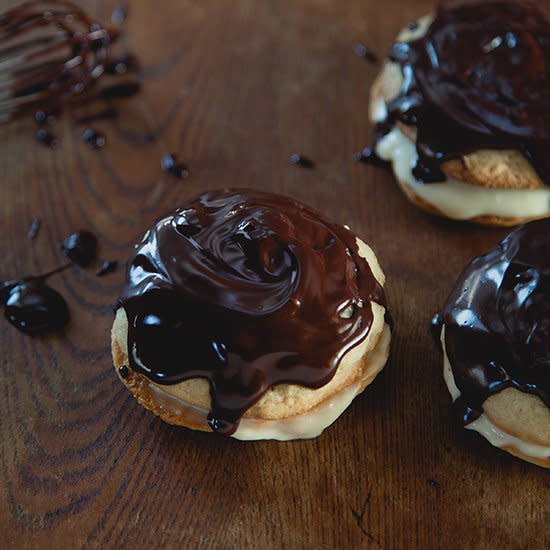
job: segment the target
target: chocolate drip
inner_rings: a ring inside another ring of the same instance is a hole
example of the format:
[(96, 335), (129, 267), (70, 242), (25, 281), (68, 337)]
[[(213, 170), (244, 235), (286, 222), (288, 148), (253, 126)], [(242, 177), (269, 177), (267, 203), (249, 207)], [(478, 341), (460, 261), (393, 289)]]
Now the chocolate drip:
[(107, 274), (115, 272), (118, 266), (118, 262), (115, 260), (112, 261), (104, 260), (96, 271), (96, 276), (101, 277)]
[(537, 395), (550, 408), (550, 219), (528, 223), (514, 231), (489, 253), (474, 260), (463, 272), (445, 305), (438, 323), (444, 325), (446, 350), (461, 397), (457, 402), (460, 414), (466, 424), (482, 414), (482, 404), (489, 395), (509, 387)]
[(244, 190), (227, 190), (204, 193), (158, 223), (146, 234), (129, 266), (128, 283), (120, 303), (128, 316), (128, 346), (131, 368), (159, 384), (174, 384), (187, 379), (201, 377), (210, 381), (212, 403), (208, 422), (213, 430), (226, 434), (234, 433), (242, 415), (274, 385), (287, 382), (317, 389), (331, 380), (343, 355), (366, 338), (373, 320), (371, 301), (384, 305), (384, 292), (374, 277), (367, 262), (359, 256), (355, 236), (348, 230), (329, 222), (308, 207), (292, 199), (267, 193)]
[(441, 164), (481, 149), (512, 149), (522, 151), (546, 183), (550, 182), (550, 16), (544, 8), (531, 3), (520, 4), (504, 1), (494, 1), (486, 3), (470, 3), (457, 7), (441, 7), (424, 36), (415, 41), (394, 43), (389, 58), (402, 67), (403, 85), (397, 97), (388, 103), (387, 123), (394, 125), (398, 123), (414, 127), (417, 133), (416, 142), (419, 159), (413, 170), (414, 177), (425, 183), (445, 181)]

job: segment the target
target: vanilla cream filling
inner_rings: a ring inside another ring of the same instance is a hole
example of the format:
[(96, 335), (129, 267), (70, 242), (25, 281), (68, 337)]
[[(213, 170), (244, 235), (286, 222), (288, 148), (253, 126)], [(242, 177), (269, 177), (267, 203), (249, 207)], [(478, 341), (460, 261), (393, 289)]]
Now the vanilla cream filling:
[[(340, 416), (365, 386), (365, 379), (339, 391), (316, 407), (309, 411), (296, 416), (279, 419), (264, 419), (242, 418), (238, 428), (232, 437), (241, 440), (253, 440), (272, 439), (284, 441), (295, 439), (308, 439), (317, 437)], [(149, 382), (152, 397), (158, 407), (166, 410), (175, 415), (187, 416), (194, 415), (197, 420), (206, 424), (207, 411), (189, 404), (167, 392), (163, 386)], [(388, 325), (385, 325), (379, 341), (373, 350), (367, 354), (368, 383), (372, 380), (384, 366), (388, 358), (391, 338), (391, 332)]]
[[(444, 182), (424, 184), (416, 180), (412, 172), (418, 158), (415, 144), (406, 137), (397, 127), (376, 144), (376, 152), (379, 157), (392, 163), (395, 175), (401, 184), (412, 190), (414, 194), (433, 206), (450, 218), (463, 220), (485, 215), (504, 217), (542, 217), (550, 215), (550, 189), (512, 190), (490, 189), (449, 178)], [(376, 112), (380, 111), (377, 105)]]
[[(501, 448), (506, 449), (511, 447), (516, 449), (523, 455), (538, 459), (546, 459), (550, 458), (550, 446), (532, 443), (511, 435), (498, 428), (487, 416), (486, 414), (482, 414), (479, 418), (465, 426), (468, 429), (476, 431), (486, 438), (492, 445)], [(460, 397), (461, 393), (456, 385), (450, 362), (446, 351), (445, 342), (445, 327), (443, 326), (440, 339), (444, 356), (444, 379), (454, 403)]]

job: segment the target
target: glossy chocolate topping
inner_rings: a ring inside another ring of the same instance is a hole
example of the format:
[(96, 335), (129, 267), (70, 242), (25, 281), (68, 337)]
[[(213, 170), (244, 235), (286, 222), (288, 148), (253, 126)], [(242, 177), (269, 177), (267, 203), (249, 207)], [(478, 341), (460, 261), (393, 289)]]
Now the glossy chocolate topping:
[(523, 152), (546, 183), (550, 182), (550, 14), (534, 3), (523, 4), (502, 1), (471, 3), (456, 7), (441, 7), (424, 36), (410, 42), (398, 42), (391, 48), (390, 59), (402, 67), (403, 84), (399, 95), (388, 104), (388, 124), (399, 123), (416, 127), (419, 161), (413, 172), (417, 179), (426, 183), (446, 180), (440, 166), (442, 162), (482, 149), (514, 149)]
[(462, 273), (441, 314), (434, 320), (437, 325), (445, 324), (445, 346), (456, 384), (461, 393), (457, 405), (465, 424), (481, 415), (483, 403), (488, 396), (509, 386), (536, 395), (550, 408), (550, 219), (528, 223), (514, 231), (489, 253), (474, 260)]
[(160, 384), (173, 384), (190, 378), (201, 377), (210, 381), (212, 404), (208, 422), (214, 431), (229, 434), (234, 432), (243, 413), (271, 387), (281, 383), (291, 383), (313, 388), (321, 387), (330, 381), (345, 353), (365, 339), (374, 320), (370, 301), (384, 305), (384, 292), (374, 277), (366, 260), (359, 256), (355, 237), (349, 230), (331, 223), (306, 206), (290, 198), (248, 190), (224, 190), (204, 193), (160, 221), (146, 234), (129, 266), (128, 284), (120, 303), (129, 317), (128, 346), (131, 368)]

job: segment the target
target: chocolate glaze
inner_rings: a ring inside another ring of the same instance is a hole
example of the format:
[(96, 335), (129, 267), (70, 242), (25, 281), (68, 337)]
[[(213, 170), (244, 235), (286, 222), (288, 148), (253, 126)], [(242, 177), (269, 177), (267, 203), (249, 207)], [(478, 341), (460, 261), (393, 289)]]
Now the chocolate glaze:
[(214, 431), (230, 435), (236, 430), (240, 416), (274, 385), (287, 382), (317, 389), (329, 382), (346, 352), (366, 338), (373, 320), (371, 301), (385, 305), (384, 291), (374, 277), (367, 262), (359, 256), (355, 237), (349, 230), (329, 222), (308, 207), (290, 198), (248, 190), (224, 190), (204, 193), (160, 221), (146, 234), (129, 266), (128, 283), (120, 302), (128, 317), (128, 346), (131, 368), (160, 384), (174, 384), (190, 378), (201, 377), (210, 381), (212, 403), (208, 422)]
[(388, 123), (394, 126), (397, 122), (417, 128), (417, 149), (420, 160), (412, 172), (417, 179), (426, 183), (444, 181), (446, 177), (441, 169), (441, 163), (481, 149), (515, 149), (523, 152), (546, 183), (550, 182), (550, 16), (544, 8), (533, 3), (515, 3), (507, 1), (493, 1), (485, 3), (472, 2), (456, 7), (441, 7), (425, 35), (415, 41), (395, 43), (390, 53), (390, 60), (400, 65), (404, 79), (401, 91), (388, 105)]
[(440, 316), (434, 317), (434, 325), (440, 329), (444, 324), (446, 350), (461, 397), (456, 403), (461, 417), (466, 424), (482, 414), (482, 404), (489, 395), (509, 387), (539, 396), (550, 408), (550, 219), (528, 223), (514, 231), (489, 253), (476, 259), (463, 271)]
[(62, 246), (63, 251), (70, 261), (82, 267), (86, 267), (92, 263), (96, 258), (97, 250), (97, 239), (94, 234), (87, 231), (77, 231), (67, 237)]
[(125, 379), (127, 378), (129, 374), (129, 370), (127, 366), (123, 365), (119, 367), (118, 371), (120, 375), (123, 379)]

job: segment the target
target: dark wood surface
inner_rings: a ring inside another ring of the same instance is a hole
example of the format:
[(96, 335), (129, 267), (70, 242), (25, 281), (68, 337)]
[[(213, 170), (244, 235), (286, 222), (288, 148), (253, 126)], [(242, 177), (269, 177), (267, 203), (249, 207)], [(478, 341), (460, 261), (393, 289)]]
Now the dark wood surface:
[[(426, 216), (408, 203), (387, 172), (352, 161), (352, 153), (371, 141), (366, 99), (378, 68), (353, 54), (352, 45), (361, 40), (382, 55), (401, 26), (432, 9), (433, 2), (425, 0), (200, 0), (134, 0), (127, 24), (127, 44), (143, 61), (143, 93), (122, 105), (118, 129), (108, 122), (94, 125), (104, 131), (108, 141), (104, 151), (91, 151), (79, 138), (82, 130), (68, 113), (55, 128), (61, 142), (54, 152), (34, 143), (32, 122), (21, 121), (0, 129), (1, 279), (46, 271), (60, 264), (59, 242), (73, 229), (86, 228), (100, 236), (101, 257), (125, 262), (135, 241), (154, 219), (201, 190), (223, 186), (248, 186), (291, 194), (351, 227), (374, 247), (387, 275), (387, 293), (395, 324), (391, 358), (384, 372), (324, 435), (312, 441), (246, 443), (170, 427), (140, 407), (114, 377), (108, 340), (113, 306), (124, 279), (123, 270), (99, 279), (92, 270), (68, 270), (51, 281), (67, 297), (73, 320), (62, 335), (30, 339), (5, 322), (0, 324), (3, 358), (0, 374), (0, 548), (518, 548), (540, 549), (550, 544), (549, 472), (507, 456), (455, 423), (441, 373), (441, 358), (431, 338), (428, 325), (466, 261), (496, 244), (504, 231), (446, 222)], [(176, 151), (192, 172), (183, 182), (161, 174), (159, 159), (165, 152)], [(81, 2), (100, 18), (109, 19), (115, 1)], [(141, 145), (127, 129), (138, 132), (163, 127), (159, 141)], [(314, 170), (292, 167), (287, 158), (297, 151), (315, 160)], [(42, 219), (42, 230), (34, 242), (25, 236), (33, 216)]]

